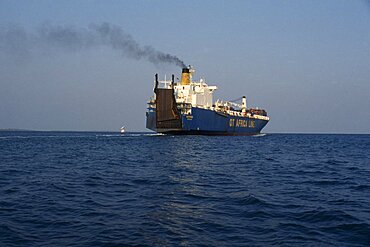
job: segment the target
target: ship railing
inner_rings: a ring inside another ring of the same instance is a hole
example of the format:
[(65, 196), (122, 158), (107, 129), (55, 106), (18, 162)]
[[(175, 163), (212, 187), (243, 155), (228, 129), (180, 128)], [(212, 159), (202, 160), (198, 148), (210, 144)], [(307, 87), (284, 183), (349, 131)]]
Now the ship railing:
[(215, 111), (222, 113), (227, 114), (231, 116), (246, 117), (256, 119), (267, 120), (268, 122), (269, 118), (269, 117), (257, 114), (252, 114), (248, 112), (249, 113), (244, 113), (240, 111), (236, 111), (226, 110), (226, 111), (222, 109), (218, 109)]
[(248, 113), (247, 117), (248, 116), (250, 118), (259, 119), (269, 121), (269, 117), (256, 114), (252, 114), (254, 115)]
[(172, 81), (168, 80), (161, 80), (163, 81), (158, 81), (158, 88), (169, 89), (173, 88), (172, 87)]
[(177, 108), (179, 109), (181, 114), (189, 114), (191, 113), (191, 109), (192, 107), (191, 103), (177, 103)]
[(156, 104), (155, 99), (154, 97), (150, 97), (149, 101), (147, 101), (147, 105), (148, 105), (147, 109), (152, 108), (156, 108)]

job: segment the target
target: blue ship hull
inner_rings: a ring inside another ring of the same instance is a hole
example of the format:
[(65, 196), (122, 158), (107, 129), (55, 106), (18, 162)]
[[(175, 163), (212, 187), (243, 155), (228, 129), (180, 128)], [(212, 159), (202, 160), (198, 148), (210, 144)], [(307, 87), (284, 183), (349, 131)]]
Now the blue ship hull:
[(147, 114), (146, 127), (156, 132), (160, 133), (189, 135), (193, 134), (214, 135), (252, 135), (259, 134), (264, 127), (268, 122), (268, 120), (254, 118), (234, 116), (217, 112), (212, 110), (194, 107), (191, 107), (191, 114), (180, 114), (181, 126), (176, 128), (158, 128), (156, 118), (156, 108), (149, 108)]

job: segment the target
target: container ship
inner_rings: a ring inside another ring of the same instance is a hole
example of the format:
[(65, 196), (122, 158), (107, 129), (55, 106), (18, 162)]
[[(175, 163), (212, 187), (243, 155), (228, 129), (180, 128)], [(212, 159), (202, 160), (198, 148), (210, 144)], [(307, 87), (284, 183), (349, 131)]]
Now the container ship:
[(218, 100), (213, 103), (213, 95), (218, 86), (209, 86), (203, 78), (198, 81), (193, 81), (193, 76), (195, 72), (193, 67), (189, 66), (182, 69), (182, 73), (181, 80), (175, 83), (173, 74), (171, 80), (158, 81), (158, 74), (155, 75), (154, 88), (154, 96), (149, 99), (146, 115), (146, 127), (158, 133), (177, 135), (255, 135), (260, 133), (269, 120), (267, 113), (264, 109), (247, 107), (247, 101), (245, 95), (234, 101), (224, 101)]

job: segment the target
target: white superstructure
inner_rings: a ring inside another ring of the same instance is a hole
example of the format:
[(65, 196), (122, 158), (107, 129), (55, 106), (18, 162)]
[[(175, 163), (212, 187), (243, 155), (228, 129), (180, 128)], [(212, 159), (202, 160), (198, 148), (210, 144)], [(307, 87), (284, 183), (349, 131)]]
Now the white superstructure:
[(174, 90), (177, 103), (186, 103), (190, 104), (194, 107), (205, 108), (211, 108), (213, 105), (213, 94), (216, 89), (217, 91), (217, 86), (208, 86), (204, 79), (200, 79), (199, 81), (193, 81), (192, 76), (195, 72), (194, 68), (189, 68), (189, 85), (178, 84), (174, 86)]
[[(213, 100), (213, 92), (218, 89), (217, 86), (209, 86), (203, 78), (198, 81), (192, 81), (195, 71), (193, 67), (190, 66), (183, 69), (181, 81), (173, 85), (171, 81), (159, 81), (160, 87), (170, 89), (174, 86), (174, 93), (177, 104), (206, 109), (208, 109), (233, 116), (246, 117), (267, 120), (269, 119), (264, 111), (257, 108), (247, 108), (247, 101), (244, 95), (241, 99), (241, 104), (236, 103), (234, 102), (217, 100), (215, 103)], [(190, 114), (190, 108), (188, 107), (182, 111)], [(149, 103), (154, 107), (155, 98), (153, 98)]]

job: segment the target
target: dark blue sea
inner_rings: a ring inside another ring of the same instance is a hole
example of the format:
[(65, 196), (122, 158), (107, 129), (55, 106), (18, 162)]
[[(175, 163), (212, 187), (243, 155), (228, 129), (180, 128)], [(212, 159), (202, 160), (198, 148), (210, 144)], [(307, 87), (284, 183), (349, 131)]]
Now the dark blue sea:
[(142, 133), (129, 133), (122, 136), (116, 133), (92, 132), (0, 132), (0, 246), (196, 246), (370, 246), (370, 135), (272, 134), (244, 137), (190, 136), (170, 136)]

